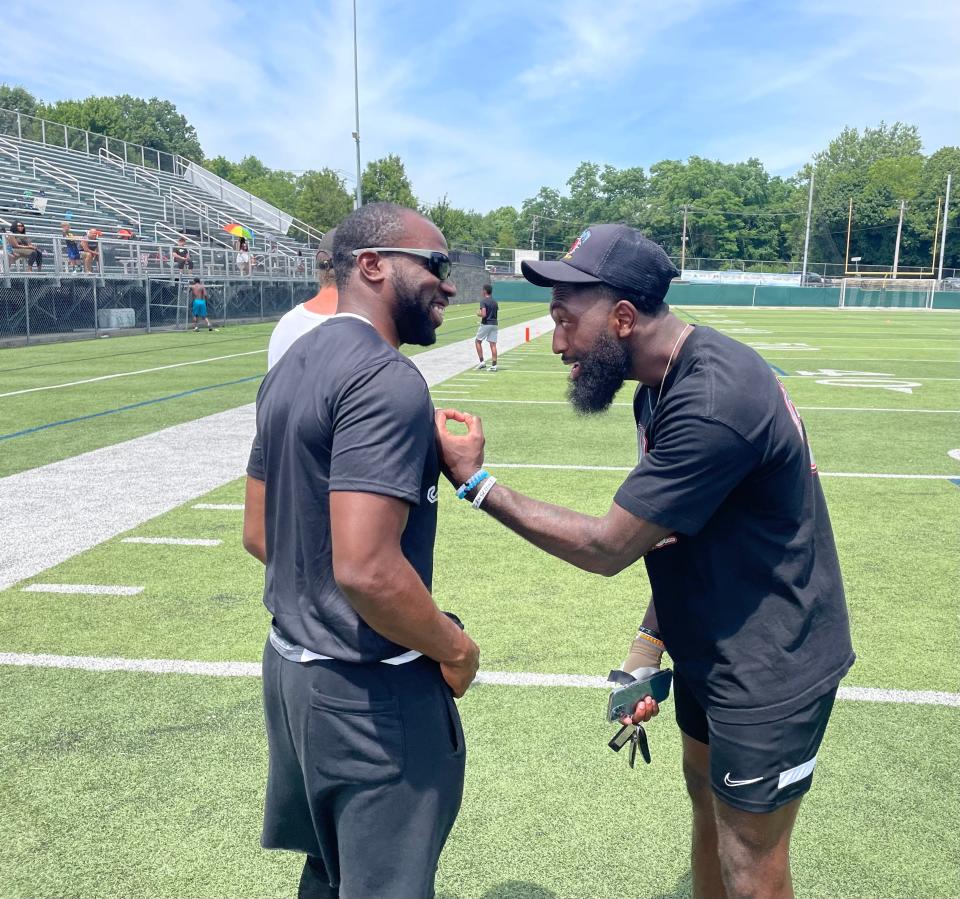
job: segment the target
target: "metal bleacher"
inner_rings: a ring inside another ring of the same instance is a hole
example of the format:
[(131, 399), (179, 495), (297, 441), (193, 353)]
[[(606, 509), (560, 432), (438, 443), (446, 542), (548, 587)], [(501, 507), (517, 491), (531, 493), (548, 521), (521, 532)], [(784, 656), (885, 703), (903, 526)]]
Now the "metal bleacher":
[[(181, 236), (185, 238), (195, 273), (218, 278), (262, 277), (312, 280), (314, 248), (323, 233), (201, 169), (191, 160), (0, 108), (0, 229), (7, 231), (17, 219), (25, 224), (29, 240), (43, 253), (46, 272), (58, 275), (66, 270), (61, 223), (67, 220), (74, 235), (82, 236), (92, 227), (100, 232), (101, 257), (95, 273), (101, 277), (174, 276), (171, 250)], [(250, 229), (254, 236), (249, 245), (255, 267), (248, 273), (238, 269), (234, 239), (224, 229), (235, 222)], [(3, 251), (0, 276), (27, 274), (22, 260), (15, 261)]]

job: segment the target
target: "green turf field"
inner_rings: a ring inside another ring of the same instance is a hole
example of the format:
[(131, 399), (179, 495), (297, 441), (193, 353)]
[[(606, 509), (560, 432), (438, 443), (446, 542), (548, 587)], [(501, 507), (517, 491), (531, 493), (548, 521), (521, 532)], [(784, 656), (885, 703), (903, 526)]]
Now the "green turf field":
[[(260, 851), (257, 841), (266, 766), (258, 678), (0, 666), (0, 797), (0, 896), (284, 896), (293, 894), (300, 863), (294, 856)], [(823, 478), (843, 566), (858, 659), (844, 685), (899, 691), (939, 691), (958, 700), (960, 461), (947, 454), (960, 448), (960, 317), (948, 313), (906, 312), (714, 310), (698, 308), (680, 313), (756, 345), (783, 378), (805, 421)], [(440, 865), (439, 896), (496, 899), (689, 896), (687, 853), (689, 819), (671, 703), (649, 729), (655, 763), (635, 772), (604, 746), (613, 729), (602, 723), (603, 691), (587, 688), (480, 685), (460, 702), (469, 747), (465, 804)], [(256, 663), (269, 621), (260, 601), (261, 571), (239, 546), (240, 510), (197, 510), (196, 503), (241, 504), (243, 485), (237, 480), (0, 593), (0, 652)], [(839, 701), (794, 836), (794, 875), (798, 895), (825, 897), (935, 897), (960, 895), (960, 708), (955, 705)], [(642, 564), (610, 580), (588, 575), (539, 553), (455, 496), (443, 485), (434, 594), (442, 607), (457, 610), (480, 645), (484, 671), (601, 675), (620, 662), (649, 592)], [(435, 401), (482, 415), (487, 436), (487, 465), (503, 482), (537, 497), (602, 514), (625, 472), (587, 467), (629, 468), (637, 453), (627, 390), (606, 417), (577, 419), (564, 401), (565, 371), (543, 338), (503, 355), (499, 372), (468, 372), (433, 389)], [(3, 392), (200, 358), (262, 348), (269, 328), (259, 326), (222, 332), (120, 339), (79, 345), (0, 352)], [(202, 364), (203, 377), (187, 367), (0, 400), (2, 433), (257, 373), (263, 354)], [(177, 399), (0, 441), (5, 474), (252, 400), (257, 381), (198, 394), (216, 405), (188, 408)], [(82, 596), (23, 591), (23, 586), (68, 583), (143, 586), (136, 596)], [(130, 535), (221, 539), (214, 547), (124, 544)], [(473, 336), (467, 308), (450, 307), (444, 341)], [(539, 316), (544, 306), (503, 304), (506, 324)], [(71, 357), (70, 367), (25, 366)], [(146, 347), (151, 354), (91, 358)], [(238, 340), (224, 349), (207, 349), (221, 338)], [(116, 385), (117, 393), (99, 394), (97, 384)]]
[[(214, 332), (173, 332), (0, 350), (0, 477), (118, 442), (254, 401), (265, 366), (267, 345), (274, 322), (254, 325), (229, 326)], [(473, 336), (478, 322), (472, 305), (450, 306), (435, 347)], [(545, 309), (542, 303), (520, 303), (507, 306), (501, 320), (504, 327), (526, 320)], [(408, 355), (425, 348), (406, 347)]]

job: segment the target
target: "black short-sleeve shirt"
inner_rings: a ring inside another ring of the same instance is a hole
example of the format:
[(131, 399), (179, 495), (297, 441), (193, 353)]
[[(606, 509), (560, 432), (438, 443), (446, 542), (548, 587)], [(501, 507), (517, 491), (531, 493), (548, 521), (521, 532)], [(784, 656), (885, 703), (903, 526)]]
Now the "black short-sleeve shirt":
[(424, 379), (414, 364), (386, 342), (370, 324), (353, 317), (332, 318), (298, 339), (265, 378), (257, 399), (257, 432), (247, 470), (249, 476), (265, 481), (267, 559), (264, 601), (283, 637), (320, 654), (347, 661), (368, 662), (392, 657), (406, 650), (387, 640), (364, 623), (335, 582), (332, 564), (329, 495), (331, 491), (369, 492), (398, 498), (411, 505), (401, 549), (426, 586), (431, 589), (439, 470), (432, 402)]
[(482, 312), (481, 323), (487, 325), (494, 324), (498, 324), (498, 302), (490, 298), (485, 297), (481, 302), (480, 307)]
[(631, 513), (675, 532), (645, 556), (660, 630), (677, 670), (685, 675), (696, 695), (718, 720), (737, 722), (775, 720), (836, 685), (854, 661), (844, 592), (828, 511), (802, 421), (779, 380), (756, 351), (709, 328), (697, 326), (687, 338), (656, 402), (659, 390), (641, 385), (634, 398), (639, 462), (615, 495), (615, 503)]

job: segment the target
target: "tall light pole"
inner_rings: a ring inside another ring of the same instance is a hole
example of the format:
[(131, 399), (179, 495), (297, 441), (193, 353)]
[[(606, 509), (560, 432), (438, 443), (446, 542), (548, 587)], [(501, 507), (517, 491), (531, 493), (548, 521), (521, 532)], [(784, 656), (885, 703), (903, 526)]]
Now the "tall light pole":
[(359, 112), (358, 64), (357, 39), (357, 23), (356, 0), (353, 0), (353, 25), (354, 47), (354, 75), (355, 97), (355, 130), (352, 135), (356, 144), (356, 209), (362, 205), (361, 172), (360, 139)]

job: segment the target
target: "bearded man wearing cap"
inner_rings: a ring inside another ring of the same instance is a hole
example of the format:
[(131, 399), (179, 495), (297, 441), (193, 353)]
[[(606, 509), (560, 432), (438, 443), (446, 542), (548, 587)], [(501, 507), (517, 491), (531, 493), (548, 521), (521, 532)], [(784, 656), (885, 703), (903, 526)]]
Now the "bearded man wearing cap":
[(336, 231), (334, 227), (325, 233), (317, 249), (315, 260), (319, 283), (318, 293), (309, 300), (294, 307), (281, 318), (271, 335), (268, 350), (268, 370), (273, 367), (296, 340), (336, 313), (338, 298), (335, 274), (333, 268), (333, 243)]
[[(684, 774), (693, 809), (692, 862), (694, 897), (792, 897), (789, 841), (803, 795), (808, 790), (839, 682), (854, 662), (841, 575), (827, 507), (800, 415), (768, 365), (754, 350), (710, 328), (683, 322), (663, 301), (677, 271), (662, 248), (627, 226), (606, 224), (586, 229), (561, 261), (523, 262), (523, 275), (534, 284), (552, 287), (553, 349), (571, 369), (568, 397), (579, 414), (605, 412), (625, 380), (638, 381), (633, 403), (639, 460), (615, 495), (607, 515), (594, 517), (522, 496), (483, 471), (484, 439), (480, 418), (450, 409), (437, 411), (438, 437), (448, 477), (468, 500), (541, 549), (587, 571), (611, 577), (644, 557), (653, 596), (623, 669), (639, 679), (658, 671), (664, 647), (674, 663), (674, 711), (682, 733)], [(645, 723), (660, 710), (648, 696), (623, 723)], [(467, 424), (466, 436), (448, 432), (449, 420)]]

